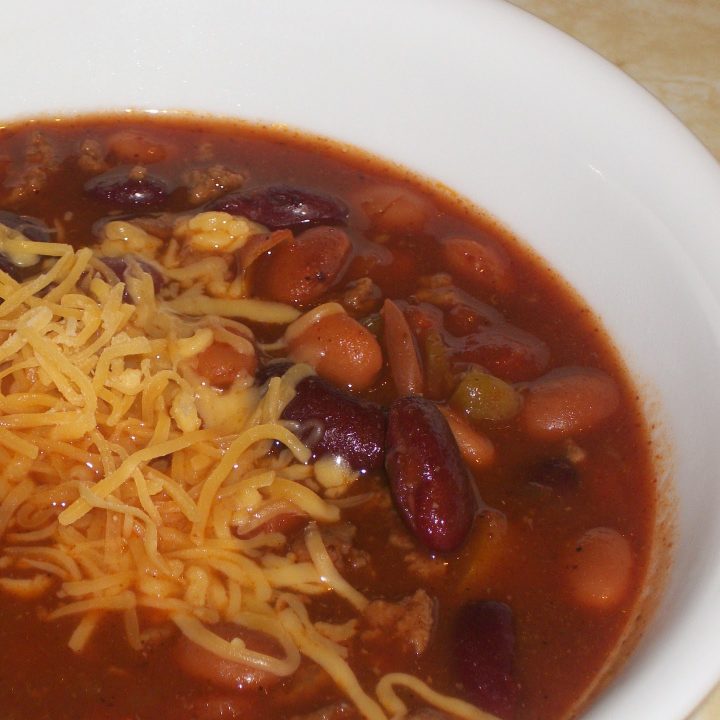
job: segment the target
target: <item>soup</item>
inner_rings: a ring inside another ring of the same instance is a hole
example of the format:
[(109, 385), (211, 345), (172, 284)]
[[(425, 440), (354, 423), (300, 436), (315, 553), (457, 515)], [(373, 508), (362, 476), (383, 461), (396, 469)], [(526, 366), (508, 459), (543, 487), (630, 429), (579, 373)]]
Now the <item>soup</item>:
[(313, 720), (340, 718), (563, 718), (580, 708), (635, 621), (651, 543), (656, 501), (650, 447), (637, 396), (597, 319), (551, 270), (486, 217), (448, 193), (355, 151), (286, 132), (211, 120), (129, 117), (36, 122), (5, 127), (0, 134), (0, 378), (0, 652), (4, 658), (0, 694), (4, 717), (96, 720), (253, 718)]

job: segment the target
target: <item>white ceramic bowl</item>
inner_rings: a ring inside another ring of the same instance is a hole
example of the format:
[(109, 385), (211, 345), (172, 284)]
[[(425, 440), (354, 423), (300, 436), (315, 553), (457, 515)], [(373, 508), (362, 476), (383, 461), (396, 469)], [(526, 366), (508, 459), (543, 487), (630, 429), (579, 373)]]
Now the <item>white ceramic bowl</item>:
[(623, 673), (586, 714), (593, 720), (682, 720), (720, 677), (720, 503), (720, 441), (720, 174), (720, 168), (698, 142), (666, 111), (618, 71), (565, 36), (499, 0), (307, 0), (292, 3), (281, 0), (66, 2), (29, 1), (4, 5), (0, 37), (0, 119), (107, 109), (188, 109), (282, 123), (355, 144), (447, 184), (493, 214), (550, 260), (601, 315), (648, 399), (649, 412), (670, 445), (679, 531), (673, 572), (659, 612)]

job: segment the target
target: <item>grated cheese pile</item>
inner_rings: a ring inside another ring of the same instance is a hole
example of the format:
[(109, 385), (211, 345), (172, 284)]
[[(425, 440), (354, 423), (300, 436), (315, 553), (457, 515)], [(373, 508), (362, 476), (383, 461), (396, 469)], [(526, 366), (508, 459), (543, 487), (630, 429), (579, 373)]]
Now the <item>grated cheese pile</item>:
[[(339, 506), (324, 488), (338, 483), (316, 477), (309, 450), (279, 418), (296, 385), (311, 369), (299, 364), (261, 390), (248, 375), (221, 391), (204, 383), (192, 361), (215, 341), (229, 343), (240, 352), (254, 352), (252, 333), (235, 318), (244, 317), (286, 325), (298, 316), (296, 309), (247, 297), (241, 276), (227, 281), (227, 264), (219, 254), (240, 248), (258, 228), (248, 221), (218, 213), (203, 213), (178, 223), (171, 241), (164, 244), (131, 222), (109, 222), (96, 249), (33, 242), (14, 231), (0, 232), (0, 251), (11, 257), (41, 257), (41, 273), (21, 283), (0, 272), (0, 591), (31, 600), (45, 595), (48, 622), (69, 616), (76, 621), (68, 645), (80, 653), (108, 613), (121, 615), (128, 643), (139, 651), (158, 628), (145, 624), (146, 610), (172, 623), (193, 642), (219, 656), (283, 676), (292, 675), (304, 655), (322, 666), (367, 719), (402, 718), (408, 710), (394, 689), (401, 685), (456, 717), (480, 719), (491, 717), (465, 702), (437, 694), (418, 679), (401, 673), (384, 676), (373, 694), (361, 687), (347, 661), (347, 642), (355, 626), (312, 622), (304, 597), (334, 592), (359, 614), (369, 601), (343, 578), (332, 563), (317, 524), (339, 521)], [(268, 518), (289, 510), (311, 518), (304, 532), (309, 561), (284, 554), (285, 536), (261, 530)], [(263, 631), (276, 639), (283, 651), (279, 658), (251, 651), (239, 637), (226, 641), (212, 629), (220, 621)], [(141, 254), (144, 264), (129, 259), (123, 283), (103, 259), (129, 254)], [(171, 283), (158, 295), (149, 269), (155, 263)], [(279, 453), (268, 453), (274, 440), (285, 448)]]

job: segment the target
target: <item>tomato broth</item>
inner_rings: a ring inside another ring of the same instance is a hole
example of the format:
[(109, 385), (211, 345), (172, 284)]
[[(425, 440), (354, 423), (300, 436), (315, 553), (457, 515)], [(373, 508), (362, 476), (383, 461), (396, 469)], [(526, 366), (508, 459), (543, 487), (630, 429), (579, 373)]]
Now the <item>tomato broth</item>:
[[(173, 569), (193, 550), (177, 538), (199, 522), (168, 509), (185, 461), (171, 452), (137, 465), (152, 484), (148, 504), (128, 484), (108, 495), (127, 508), (116, 575), (76, 556), (78, 571), (32, 561), (28, 546), (67, 548), (72, 527), (106, 548), (112, 512), (98, 505), (81, 518), (65, 522), (105, 477), (159, 437), (148, 418), (150, 365), (129, 356), (98, 391), (99, 430), (59, 442), (52, 427), (33, 428), (14, 418), (11, 399), (42, 386), (63, 411), (72, 391), (57, 390), (34, 355), (2, 356), (0, 427), (39, 449), (24, 475), (8, 470), (26, 446), (4, 440), (0, 489), (0, 717), (93, 720), (251, 718), (308, 720), (392, 716), (376, 685), (391, 672), (411, 676), (438, 693), (507, 720), (558, 719), (573, 713), (636, 617), (651, 548), (657, 498), (649, 438), (635, 388), (596, 315), (543, 261), (471, 204), (404, 171), (353, 149), (290, 132), (218, 120), (128, 115), (29, 122), (0, 130), (0, 264), (4, 304), (61, 260), (41, 255), (40, 242), (94, 251), (67, 295), (103, 299), (122, 282), (127, 328), (116, 343), (145, 338), (134, 323), (150, 287), (158, 310), (206, 344), (170, 354), (164, 371), (178, 384), (152, 400), (168, 420), (165, 442), (203, 431), (214, 463), (238, 434), (233, 407), (259, 401), (294, 372), (294, 395), (276, 422), (298, 436), (312, 455), (285, 472), (283, 440), (264, 440), (253, 472), (270, 471), (319, 498), (330, 519), (263, 488), (252, 514), (236, 507), (223, 536), (210, 519), (202, 540), (248, 546), (246, 561), (270, 577), (291, 562), (309, 578), (294, 585), (273, 578), (262, 600), (245, 601), (259, 588), (221, 568), (186, 564), (152, 592), (128, 558), (150, 533), (147, 517), (158, 507), (159, 551)], [(294, 671), (275, 678), (216, 657), (194, 639), (189, 618), (203, 623), (224, 641), (238, 636), (249, 649), (278, 658), (286, 634), (300, 647)], [(296, 636), (286, 610), (310, 616), (303, 639), (318, 631), (374, 705), (363, 705)], [(72, 476), (75, 483), (49, 508), (42, 528), (15, 498), (27, 476), (39, 493)], [(471, 717), (448, 702), (435, 702), (407, 683), (399, 689), (410, 719)], [(48, 300), (61, 322), (63, 298), (51, 295), (62, 276), (37, 292), (28, 312)], [(280, 635), (242, 624), (247, 612), (286, 623)], [(108, 420), (116, 396), (142, 376), (121, 420)], [(348, 587), (321, 583), (324, 550)], [(183, 490), (201, 508), (207, 468)], [(73, 583), (123, 576), (92, 595)], [(228, 317), (217, 309), (250, 298), (259, 304)], [(209, 582), (205, 606), (197, 605), (193, 578), (200, 575)], [(194, 424), (185, 422), (179, 393), (186, 391)], [(199, 386), (224, 410), (205, 410)], [(342, 476), (319, 474), (329, 458)], [(5, 324), (0, 341), (11, 344), (15, 327)], [(1, 584), (38, 577), (35, 585)], [(147, 333), (153, 348), (165, 339)], [(75, 352), (69, 339), (60, 351)]]

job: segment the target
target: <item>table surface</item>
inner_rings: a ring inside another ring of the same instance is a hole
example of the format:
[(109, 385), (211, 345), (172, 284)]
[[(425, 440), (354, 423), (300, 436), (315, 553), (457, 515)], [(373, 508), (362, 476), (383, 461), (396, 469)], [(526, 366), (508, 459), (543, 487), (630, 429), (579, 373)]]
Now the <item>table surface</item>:
[[(546, 0), (508, 0), (515, 5), (529, 11), (576, 38), (615, 64), (650, 91), (674, 113), (704, 144), (720, 162), (720, 0)], [(693, 715), (691, 720), (718, 720), (720, 716), (720, 685)]]

